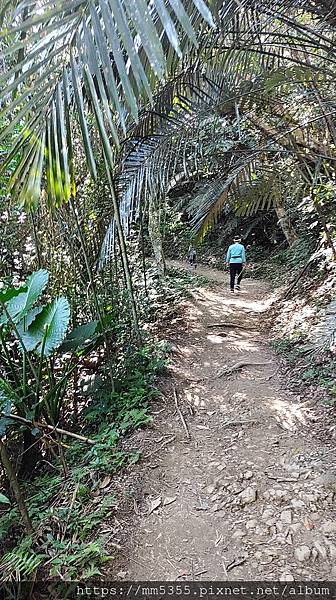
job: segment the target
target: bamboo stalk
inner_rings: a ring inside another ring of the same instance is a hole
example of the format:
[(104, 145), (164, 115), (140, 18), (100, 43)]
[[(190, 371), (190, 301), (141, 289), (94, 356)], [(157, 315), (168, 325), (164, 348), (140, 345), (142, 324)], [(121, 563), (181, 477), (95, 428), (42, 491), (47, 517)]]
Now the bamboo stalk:
[(132, 279), (129, 266), (127, 252), (123, 230), (120, 218), (119, 207), (114, 184), (106, 156), (105, 158), (106, 168), (112, 200), (115, 221), (118, 235), (121, 257), (126, 280), (126, 285), (129, 296), (133, 319), (133, 323), (136, 335), (139, 341), (141, 341), (140, 329), (139, 327), (137, 309), (134, 294)]

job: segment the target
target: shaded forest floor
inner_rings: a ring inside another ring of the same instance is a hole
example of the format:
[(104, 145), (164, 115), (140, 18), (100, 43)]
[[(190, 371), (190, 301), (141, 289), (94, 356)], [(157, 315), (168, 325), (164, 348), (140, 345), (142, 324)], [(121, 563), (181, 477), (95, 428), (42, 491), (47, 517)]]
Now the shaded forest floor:
[(135, 432), (127, 442), (127, 446), (143, 450), (143, 459), (131, 472), (121, 475), (116, 483), (120, 500), (113, 529), (115, 546), (121, 550), (113, 576), (133, 580), (245, 580), (261, 579), (272, 580), (336, 579), (336, 467), (334, 457), (334, 443), (324, 436), (325, 411), (315, 399), (298, 396), (289, 388), (282, 374), (278, 357), (272, 352), (265, 322), (265, 316), (273, 298), (265, 283), (246, 279), (241, 292), (231, 295), (227, 287), (227, 274), (200, 267), (196, 274), (208, 276), (209, 286), (193, 292), (193, 298), (185, 302), (182, 315), (172, 323), (167, 335), (173, 346), (170, 375), (163, 383), (165, 398), (152, 407), (156, 415), (152, 427)]

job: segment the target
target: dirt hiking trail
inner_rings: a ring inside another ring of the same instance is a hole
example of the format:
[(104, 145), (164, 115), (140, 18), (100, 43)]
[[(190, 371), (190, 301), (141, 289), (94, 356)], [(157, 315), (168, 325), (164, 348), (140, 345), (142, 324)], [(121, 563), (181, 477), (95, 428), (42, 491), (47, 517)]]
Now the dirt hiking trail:
[[(144, 449), (144, 458), (133, 472), (129, 490), (134, 506), (131, 526), (126, 527), (128, 556), (123, 565), (124, 575), (128, 580), (279, 580), (336, 580), (336, 529), (335, 508), (336, 472), (333, 443), (321, 439), (318, 406), (297, 397), (287, 390), (265, 332), (265, 313), (271, 300), (264, 282), (243, 279), (242, 292), (232, 295), (227, 288), (227, 274), (200, 267), (195, 273), (207, 276), (214, 283), (193, 293), (193, 300), (186, 302), (182, 329), (177, 323), (173, 340), (172, 380), (167, 382), (167, 393), (171, 399), (154, 419), (153, 431), (137, 432), (132, 443)], [(151, 437), (153, 450), (148, 453), (148, 444)]]

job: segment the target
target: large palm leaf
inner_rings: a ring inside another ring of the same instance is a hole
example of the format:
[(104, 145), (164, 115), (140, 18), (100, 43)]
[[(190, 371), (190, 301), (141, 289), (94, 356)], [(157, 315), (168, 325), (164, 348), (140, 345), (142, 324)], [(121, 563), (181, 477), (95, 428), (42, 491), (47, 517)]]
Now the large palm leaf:
[(74, 187), (72, 163), (73, 145), (70, 110), (73, 105), (78, 116), (88, 166), (94, 178), (97, 172), (88, 122), (88, 107), (92, 111), (109, 166), (113, 166), (113, 146), (119, 146), (120, 130), (125, 129), (126, 114), (137, 121), (139, 101), (146, 96), (150, 101), (153, 88), (166, 72), (168, 51), (171, 46), (178, 58), (191, 43), (197, 45), (196, 27), (202, 27), (202, 19), (213, 25), (211, 13), (203, 0), (155, 0), (151, 2), (144, 0), (73, 0), (65, 2), (39, 1), (37, 14), (33, 16), (34, 3), (23, 0), (15, 5), (7, 4), (2, 15), (3, 26), (0, 37), (3, 55), (12, 65), (0, 76), (2, 119), (10, 117), (1, 134), (1, 139), (12, 133), (18, 124), (21, 130), (11, 153), (7, 158), (3, 168), (20, 152), (21, 160), (10, 182), (11, 189), (23, 203), (34, 205), (38, 201), (44, 164), (46, 164), (48, 192), (54, 203), (68, 200)]

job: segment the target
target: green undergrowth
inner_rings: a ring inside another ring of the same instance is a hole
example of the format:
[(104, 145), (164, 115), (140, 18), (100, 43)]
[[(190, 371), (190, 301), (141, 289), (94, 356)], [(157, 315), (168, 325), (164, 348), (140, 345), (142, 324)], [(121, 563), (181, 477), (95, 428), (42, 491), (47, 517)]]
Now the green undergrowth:
[(252, 253), (251, 260), (255, 262), (254, 277), (268, 280), (276, 286), (294, 279), (296, 275), (303, 268), (316, 247), (316, 241), (308, 237), (301, 237), (290, 247), (287, 245), (266, 253), (261, 249), (255, 248)]
[(137, 450), (128, 451), (123, 448), (123, 441), (136, 429), (150, 424), (153, 418), (150, 413), (152, 400), (159, 400), (161, 393), (157, 384), (158, 376), (165, 371), (169, 349), (167, 343), (148, 341), (141, 349), (130, 348), (120, 368), (119, 377), (112, 392), (106, 385), (97, 390), (87, 399), (79, 417), (81, 425), (81, 434), (95, 441), (94, 446), (64, 437), (62, 443), (68, 472), (65, 476), (59, 463), (42, 460), (37, 475), (26, 483), (22, 482), (22, 487), (34, 531), (30, 537), (24, 534), (17, 508), (11, 503), (0, 503), (0, 538), (4, 553), (0, 561), (1, 574), (4, 580), (37, 578), (42, 579), (85, 579), (101, 575), (104, 565), (115, 558), (117, 550), (109, 551), (111, 535), (106, 533), (109, 521), (113, 519), (117, 500), (113, 484), (113, 475), (122, 468), (130, 467), (142, 457)]
[[(113, 386), (111, 382), (109, 361), (106, 356), (101, 365), (91, 374), (83, 370), (79, 375), (76, 415), (67, 414), (67, 428), (95, 442), (90, 444), (65, 436), (59, 442), (63, 450), (66, 474), (56, 451), (54, 460), (47, 444), (31, 480), (19, 481), (33, 527), (33, 534), (26, 535), (14, 500), (6, 490), (2, 501), (0, 495), (0, 537), (3, 554), (0, 560), (2, 579), (6, 581), (36, 579), (43, 580), (82, 580), (102, 575), (108, 564), (116, 558), (119, 549), (112, 544), (110, 522), (114, 522), (118, 503), (123, 498), (117, 497), (114, 482), (115, 473), (128, 470), (141, 459), (141, 452), (128, 443), (131, 434), (137, 429), (150, 426), (153, 420), (151, 409), (154, 402), (160, 403), (161, 392), (158, 385), (159, 376), (165, 373), (170, 347), (167, 342), (157, 340), (146, 325), (159, 327), (164, 318), (176, 309), (195, 287), (206, 284), (207, 280), (187, 271), (169, 268), (165, 277), (159, 277), (155, 271), (148, 271), (148, 296), (138, 300), (141, 308), (142, 342), (141, 347), (124, 336), (122, 347), (113, 364)], [(74, 390), (69, 389), (69, 405)]]
[(182, 295), (187, 296), (193, 288), (205, 286), (209, 283), (209, 279), (207, 277), (198, 275), (197, 270), (186, 270), (178, 268), (172, 267), (167, 267), (167, 284), (172, 283), (173, 287), (172, 292), (177, 291)]
[(291, 381), (304, 390), (310, 387), (323, 391), (323, 403), (332, 406), (336, 405), (336, 356), (327, 351), (316, 353), (307, 353), (305, 341), (304, 337), (298, 337), (297, 339), (285, 338), (271, 342), (271, 345), (276, 352), (283, 357), (291, 368), (295, 369)]

